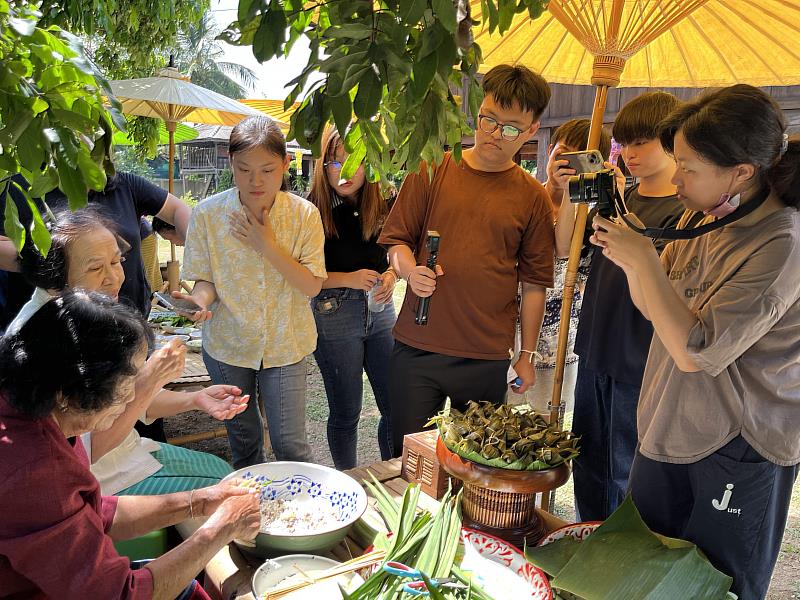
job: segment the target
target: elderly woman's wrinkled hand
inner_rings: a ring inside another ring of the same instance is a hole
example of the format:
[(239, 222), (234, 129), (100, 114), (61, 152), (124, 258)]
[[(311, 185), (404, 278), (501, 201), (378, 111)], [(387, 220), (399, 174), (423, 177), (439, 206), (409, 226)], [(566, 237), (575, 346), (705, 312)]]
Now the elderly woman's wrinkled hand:
[[(656, 251), (650, 238), (644, 236), (634, 231), (622, 221), (611, 221), (604, 218), (599, 215), (595, 215), (592, 225), (594, 232), (589, 241), (602, 249), (603, 255), (623, 269), (636, 271), (644, 267), (646, 262), (654, 257), (658, 260)], [(640, 220), (633, 213), (629, 213), (625, 216), (633, 223), (643, 227)]]
[(216, 511), (227, 498), (239, 496), (248, 496), (257, 495), (257, 491), (254, 487), (246, 485), (244, 480), (238, 478), (218, 482), (220, 483), (196, 490), (193, 495), (194, 503), (194, 514), (206, 516), (210, 515)]
[(198, 509), (193, 510), (195, 515), (211, 515), (205, 526), (212, 527), (219, 527), (227, 529), (230, 539), (252, 540), (258, 534), (260, 527), (260, 495), (257, 489), (243, 485), (243, 481), (239, 479), (234, 479), (221, 482), (216, 485), (198, 490), (194, 493), (194, 503), (200, 503)]
[(153, 352), (146, 362), (140, 374), (140, 379), (151, 381), (157, 389), (162, 387), (171, 381), (181, 376), (184, 370), (187, 347), (179, 339), (173, 339), (167, 344)]
[(221, 420), (227, 420), (246, 410), (250, 395), (241, 396), (242, 390), (236, 386), (226, 385), (213, 385), (195, 393), (194, 403), (196, 407), (216, 419)]

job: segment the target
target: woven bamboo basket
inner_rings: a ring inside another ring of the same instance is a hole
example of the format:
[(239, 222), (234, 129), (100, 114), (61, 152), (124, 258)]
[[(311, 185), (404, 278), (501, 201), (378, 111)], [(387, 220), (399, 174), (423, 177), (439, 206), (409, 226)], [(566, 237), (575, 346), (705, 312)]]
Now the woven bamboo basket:
[(462, 512), (465, 526), (494, 535), (520, 548), (525, 544), (534, 545), (545, 533), (545, 527), (536, 510), (536, 497), (538, 493), (548, 493), (565, 483), (569, 479), (570, 469), (566, 463), (553, 468), (540, 471), (519, 471), (489, 467), (462, 458), (449, 450), (439, 437), (435, 451), (440, 464), (450, 475), (463, 481)]

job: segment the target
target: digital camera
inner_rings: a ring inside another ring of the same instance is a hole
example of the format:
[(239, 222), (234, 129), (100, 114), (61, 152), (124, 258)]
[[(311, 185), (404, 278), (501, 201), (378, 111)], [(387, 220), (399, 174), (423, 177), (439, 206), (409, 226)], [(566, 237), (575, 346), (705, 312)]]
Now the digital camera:
[(613, 219), (618, 215), (616, 200), (617, 193), (614, 169), (604, 169), (593, 173), (584, 173), (570, 177), (569, 182), (569, 193), (570, 201), (574, 203), (596, 203), (599, 215), (607, 219)]

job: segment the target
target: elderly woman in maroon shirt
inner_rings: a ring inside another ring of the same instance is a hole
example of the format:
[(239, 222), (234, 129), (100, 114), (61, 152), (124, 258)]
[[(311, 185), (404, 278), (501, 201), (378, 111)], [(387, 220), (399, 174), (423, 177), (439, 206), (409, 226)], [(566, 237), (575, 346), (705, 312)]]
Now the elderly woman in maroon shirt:
[[(68, 292), (44, 305), (18, 332), (0, 339), (0, 588), (0, 598), (119, 599), (176, 599), (215, 553), (234, 538), (251, 539), (259, 529), (258, 497), (244, 488), (227, 483), (187, 492), (157, 496), (102, 497), (78, 435), (109, 427), (133, 397), (135, 373), (144, 363), (149, 332), (144, 321), (129, 309), (98, 293)], [(168, 553), (133, 571), (127, 559), (116, 554), (113, 541), (131, 538), (197, 516), (211, 517), (190, 538)]]

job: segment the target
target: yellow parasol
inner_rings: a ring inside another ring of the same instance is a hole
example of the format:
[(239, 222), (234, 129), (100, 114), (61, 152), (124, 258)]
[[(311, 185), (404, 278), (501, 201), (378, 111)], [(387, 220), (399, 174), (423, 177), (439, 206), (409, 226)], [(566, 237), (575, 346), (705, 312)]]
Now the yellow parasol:
[(300, 102), (295, 102), (288, 110), (284, 108), (284, 100), (266, 99), (245, 99), (240, 102), (250, 107), (260, 111), (270, 116), (281, 124), (281, 128), (284, 133), (288, 132), (290, 119), (295, 110), (300, 106)]
[[(784, 86), (800, 84), (800, 48), (796, 42), (800, 35), (800, 2), (783, 0), (560, 0), (550, 0), (547, 12), (533, 22), (524, 14), (515, 17), (509, 30), (503, 35), (489, 35), (485, 24), (472, 29), (483, 52), (483, 71), (501, 63), (520, 63), (540, 73), (551, 83), (587, 84), (606, 74), (620, 87), (712, 87), (744, 82), (759, 86)], [(472, 0), (473, 17), (480, 19), (480, 0)]]
[[(482, 72), (502, 63), (523, 64), (539, 72), (550, 82), (572, 84), (594, 84), (597, 88), (588, 148), (597, 148), (609, 87), (702, 87), (730, 85), (741, 82), (762, 86), (800, 85), (800, 47), (796, 42), (800, 37), (800, 2), (794, 0), (603, 0), (549, 0), (548, 12), (532, 22), (526, 14), (516, 15), (507, 33), (490, 35), (486, 24), (477, 25), (472, 31), (483, 52)], [(550, 405), (552, 422), (561, 419), (561, 394), (575, 278), (587, 215), (587, 205), (578, 204), (564, 288), (553, 391)], [(470, 0), (473, 18), (481, 20), (481, 0)]]
[[(171, 58), (170, 65), (159, 72), (157, 77), (115, 81), (110, 82), (113, 93), (122, 104), (123, 112), (127, 114), (159, 118), (165, 122), (169, 136), (168, 191), (173, 194), (174, 184), (174, 175), (173, 171), (175, 150), (174, 134), (178, 123), (184, 121), (217, 125), (234, 125), (248, 116), (263, 116), (262, 112), (247, 106), (237, 101), (192, 83), (173, 66)], [(179, 264), (176, 259), (175, 246), (171, 243), (171, 259), (168, 263), (167, 268), (170, 291), (178, 291), (180, 285), (179, 276)]]

